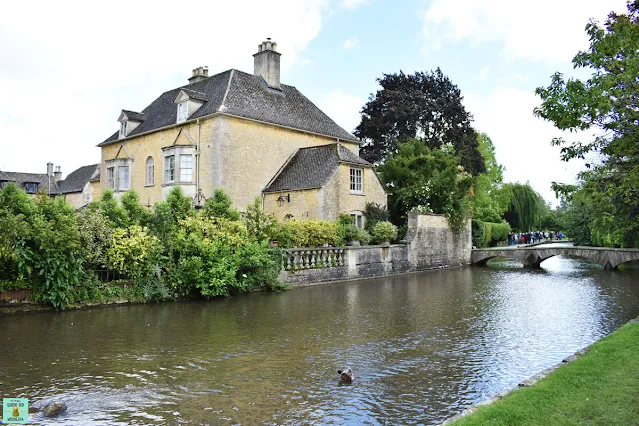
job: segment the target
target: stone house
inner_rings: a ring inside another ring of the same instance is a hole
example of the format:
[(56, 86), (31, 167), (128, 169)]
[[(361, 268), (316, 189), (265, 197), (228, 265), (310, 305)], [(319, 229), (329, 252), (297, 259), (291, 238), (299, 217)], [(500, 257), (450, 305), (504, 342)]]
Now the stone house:
[(117, 195), (131, 188), (139, 193), (142, 204), (149, 205), (165, 199), (172, 187), (179, 187), (199, 205), (218, 188), (224, 189), (241, 212), (258, 196), (262, 199), (264, 210), (282, 219), (286, 217), (332, 219), (339, 213), (361, 214), (364, 204), (368, 201), (386, 205), (386, 193), (371, 164), (358, 157), (359, 140), (339, 126), (294, 87), (280, 83), (280, 54), (271, 39), (259, 44), (258, 52), (254, 54), (254, 74), (232, 69), (209, 77), (207, 68), (201, 67), (194, 70), (187, 85), (163, 93), (141, 112), (123, 110), (119, 116), (120, 130), (101, 143), (100, 189), (112, 189)]
[(94, 164), (81, 167), (68, 175), (65, 179), (56, 183), (57, 187), (56, 195), (62, 196), (66, 201), (77, 209), (85, 206), (95, 200), (99, 199), (100, 189), (100, 177), (99, 173), (100, 169), (99, 164)]
[(6, 172), (0, 170), (0, 189), (9, 183), (14, 183), (17, 187), (34, 196), (38, 193), (42, 191), (51, 197), (56, 196), (61, 196), (70, 204), (77, 209), (82, 207), (88, 204), (95, 199), (99, 198), (100, 189), (99, 184), (99, 164), (84, 166), (69, 174), (66, 179), (62, 180), (62, 174), (60, 166), (55, 166), (55, 172), (53, 163), (47, 163), (47, 173), (40, 174), (36, 173)]
[(47, 163), (47, 173), (28, 173), (18, 172), (0, 171), (0, 188), (1, 188), (8, 184), (12, 183), (29, 194), (35, 195), (40, 192), (43, 191), (49, 195), (54, 195), (57, 191), (56, 183), (61, 177), (60, 167), (57, 166), (54, 173), (54, 167), (53, 163)]

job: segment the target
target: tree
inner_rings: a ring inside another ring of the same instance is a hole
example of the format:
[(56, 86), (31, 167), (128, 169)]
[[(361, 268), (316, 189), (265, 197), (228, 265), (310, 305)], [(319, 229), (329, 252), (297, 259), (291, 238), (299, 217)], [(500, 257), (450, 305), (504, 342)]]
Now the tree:
[(442, 148), (453, 151), (459, 158), (464, 169), (474, 175), (485, 171), (483, 160), (478, 149), (476, 133), (471, 126), (472, 116), (464, 108), (460, 91), (439, 68), (431, 73), (418, 72), (413, 75), (407, 75), (402, 72), (395, 74), (385, 74), (377, 80), (382, 87), (375, 96), (371, 95), (361, 112), (362, 118), (354, 133), (363, 143), (360, 153), (363, 158), (374, 163), (381, 163), (389, 156), (397, 152), (398, 144), (417, 138), (424, 142), (429, 148)]
[[(552, 143), (561, 147), (561, 159), (585, 158), (588, 153), (599, 153), (601, 164), (594, 166), (587, 164), (588, 170), (579, 174), (583, 184), (580, 190), (589, 193), (581, 199), (596, 200), (595, 204), (603, 209), (596, 219), (600, 224), (608, 215), (606, 228), (609, 236), (619, 231), (619, 240), (623, 246), (639, 246), (639, 160), (639, 56), (639, 0), (628, 1), (628, 14), (611, 13), (603, 25), (592, 21), (585, 27), (590, 39), (589, 50), (579, 52), (572, 61), (575, 68), (583, 68), (589, 71), (591, 77), (584, 81), (573, 78), (566, 80), (560, 72), (552, 76), (550, 86), (538, 88), (536, 92), (542, 99), (542, 103), (534, 112), (537, 116), (552, 122), (558, 129), (572, 132), (595, 130), (581, 135), (596, 134), (592, 139), (571, 143), (557, 137)], [(569, 197), (577, 188), (555, 183), (553, 188)], [(609, 242), (617, 238), (610, 237)]]
[(473, 217), (480, 220), (488, 222), (502, 222), (502, 217), (506, 206), (501, 205), (496, 195), (503, 182), (503, 177), (504, 167), (497, 162), (495, 155), (495, 148), (492, 141), (488, 135), (484, 133), (478, 134), (479, 150), (485, 163), (486, 171), (475, 177), (473, 185), (473, 196), (472, 200), (473, 212)]
[(497, 196), (503, 200), (508, 200), (504, 217), (511, 227), (521, 232), (525, 232), (535, 230), (541, 224), (541, 220), (548, 214), (548, 209), (541, 195), (536, 192), (529, 184), (507, 183), (499, 190), (500, 194)]
[(408, 212), (415, 210), (443, 214), (449, 218), (449, 223), (457, 230), (462, 229), (470, 213), (468, 192), (472, 184), (472, 177), (459, 166), (459, 159), (451, 154), (438, 149), (430, 149), (423, 140), (413, 139), (399, 145), (397, 153), (390, 156), (378, 169), (382, 180), (385, 184), (388, 192), (389, 206), (391, 221), (400, 226), (405, 223)]

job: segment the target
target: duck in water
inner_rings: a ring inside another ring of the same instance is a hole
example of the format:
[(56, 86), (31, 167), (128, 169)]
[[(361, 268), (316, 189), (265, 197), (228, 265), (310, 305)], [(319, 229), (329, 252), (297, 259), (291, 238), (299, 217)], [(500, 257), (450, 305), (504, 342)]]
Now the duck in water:
[(354, 375), (352, 369), (349, 367), (347, 367), (344, 369), (337, 370), (338, 374), (339, 374), (342, 381), (343, 382), (351, 383), (354, 379)]

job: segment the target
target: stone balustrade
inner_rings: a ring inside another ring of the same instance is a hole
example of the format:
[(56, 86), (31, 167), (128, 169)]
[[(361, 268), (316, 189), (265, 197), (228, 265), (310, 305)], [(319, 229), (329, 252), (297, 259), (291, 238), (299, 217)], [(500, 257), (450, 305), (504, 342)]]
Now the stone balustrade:
[(340, 247), (320, 247), (316, 248), (294, 248), (282, 250), (282, 269), (286, 271), (309, 269), (337, 267), (345, 265), (345, 249)]

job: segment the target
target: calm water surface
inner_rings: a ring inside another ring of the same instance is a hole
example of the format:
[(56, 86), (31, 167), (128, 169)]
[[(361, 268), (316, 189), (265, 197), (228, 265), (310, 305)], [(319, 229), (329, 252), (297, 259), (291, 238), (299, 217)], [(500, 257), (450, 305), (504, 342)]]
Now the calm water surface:
[[(68, 412), (53, 422), (64, 424), (124, 425), (139, 424), (434, 424), (481, 400), (505, 390), (593, 342), (639, 314), (639, 270), (607, 272), (582, 260), (554, 257), (543, 263), (541, 270), (526, 270), (506, 261), (484, 268), (469, 267), (311, 287), (277, 294), (256, 294), (215, 301), (114, 307), (57, 313), (0, 316), (0, 397), (28, 397), (36, 406), (54, 398), (67, 401)], [(357, 379), (350, 385), (339, 385), (336, 369), (343, 364), (354, 368)]]

